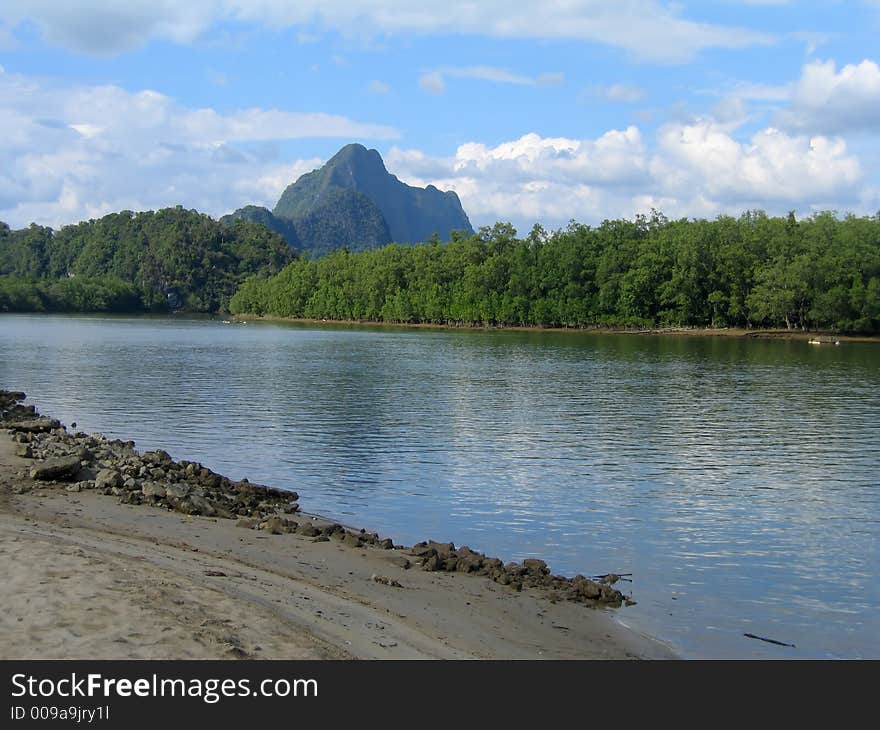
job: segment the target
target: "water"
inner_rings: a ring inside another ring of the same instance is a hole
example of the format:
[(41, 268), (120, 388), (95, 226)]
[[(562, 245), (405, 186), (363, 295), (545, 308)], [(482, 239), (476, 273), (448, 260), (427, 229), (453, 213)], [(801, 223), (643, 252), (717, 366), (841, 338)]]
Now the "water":
[[(214, 320), (2, 315), (0, 319), (0, 387), (26, 390), (40, 409), (80, 428), (138, 442), (141, 449), (163, 447), (176, 457), (198, 460), (229, 476), (298, 490), (304, 509), (373, 529), (407, 544), (425, 538), (454, 541), (508, 559), (541, 556), (560, 574), (634, 573), (633, 584), (623, 584), (640, 603), (617, 614), (623, 623), (666, 640), (688, 657), (880, 657), (880, 485), (880, 344), (811, 347), (802, 342), (574, 334), (326, 328), (262, 324), (226, 325)], [(745, 638), (747, 632), (797, 645), (793, 650)]]

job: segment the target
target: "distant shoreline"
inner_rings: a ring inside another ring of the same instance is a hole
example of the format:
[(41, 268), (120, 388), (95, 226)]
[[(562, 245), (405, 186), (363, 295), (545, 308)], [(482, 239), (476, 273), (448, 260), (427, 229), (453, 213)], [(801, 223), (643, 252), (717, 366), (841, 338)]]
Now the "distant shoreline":
[(270, 315), (239, 314), (230, 316), (236, 321), (256, 321), (362, 327), (496, 332), (500, 331), (584, 334), (668, 335), (695, 337), (719, 337), (749, 339), (766, 339), (807, 341), (816, 337), (832, 337), (842, 342), (880, 342), (880, 335), (843, 335), (824, 330), (810, 331), (778, 329), (715, 328), (683, 327), (633, 328), (595, 326), (585, 327), (552, 327), (509, 325), (481, 325), (391, 322), (368, 320), (345, 320), (283, 317)]

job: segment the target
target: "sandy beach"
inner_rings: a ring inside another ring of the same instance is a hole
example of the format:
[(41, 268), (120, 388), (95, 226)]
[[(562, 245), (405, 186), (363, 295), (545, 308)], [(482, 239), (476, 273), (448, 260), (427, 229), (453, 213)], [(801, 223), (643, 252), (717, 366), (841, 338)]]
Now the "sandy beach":
[(437, 551), (392, 548), (359, 539), (357, 533), (337, 532), (332, 540), (320, 534), (332, 522), (313, 515), (294, 514), (300, 531), (257, 529), (254, 520), (188, 514), (147, 503), (136, 504), (67, 479), (34, 479), (30, 474), (39, 460), (18, 455), (31, 447), (13, 439), (12, 431), (0, 430), (0, 562), (3, 566), (4, 611), (0, 617), (0, 659), (180, 658), (353, 659), (603, 659), (674, 658), (674, 654), (662, 644), (625, 628), (614, 620), (613, 611), (561, 598), (551, 590), (532, 586), (524, 572), (521, 585), (505, 585), (475, 572), (447, 572), (420, 564), (438, 560)]

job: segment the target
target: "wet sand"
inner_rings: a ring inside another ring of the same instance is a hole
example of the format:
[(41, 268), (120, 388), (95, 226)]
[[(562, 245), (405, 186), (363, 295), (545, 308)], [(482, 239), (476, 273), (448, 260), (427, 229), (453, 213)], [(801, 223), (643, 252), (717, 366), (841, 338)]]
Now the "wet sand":
[[(357, 659), (604, 659), (675, 658), (666, 646), (617, 624), (611, 611), (553, 599), (540, 590), (525, 588), (519, 592), (478, 575), (424, 571), (417, 565), (404, 569), (409, 553), (370, 546), (354, 547), (337, 540), (318, 542), (298, 534), (275, 534), (239, 527), (234, 519), (185, 515), (155, 506), (123, 504), (117, 498), (94, 491), (70, 492), (64, 482), (35, 482), (28, 474), (33, 461), (18, 456), (8, 431), (0, 430), (0, 563), (3, 567), (4, 610), (0, 616), (0, 659), (183, 658)], [(319, 526), (328, 522), (316, 516), (305, 516)]]

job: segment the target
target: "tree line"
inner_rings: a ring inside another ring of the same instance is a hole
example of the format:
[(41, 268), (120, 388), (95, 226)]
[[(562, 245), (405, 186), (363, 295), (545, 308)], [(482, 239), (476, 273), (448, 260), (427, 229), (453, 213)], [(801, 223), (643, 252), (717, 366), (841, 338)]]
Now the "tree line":
[(470, 325), (570, 327), (611, 326), (776, 327), (863, 332), (880, 332), (880, 218), (820, 213), (801, 220), (751, 211), (737, 217), (670, 220), (657, 212), (630, 220), (608, 220), (594, 227), (573, 222), (552, 234), (537, 225), (522, 239), (510, 224), (500, 223), (469, 236), (454, 235), (447, 245), (436, 240), (415, 246), (391, 245), (357, 254), (341, 249), (315, 260), (300, 257), (274, 276), (253, 276), (244, 282), (229, 304), (234, 313), (327, 319)]
[(183, 310), (195, 312), (214, 312), (228, 309), (230, 298), (250, 274), (274, 275), (295, 257), (295, 253), (280, 236), (257, 224), (241, 221), (222, 224), (206, 215), (180, 207), (137, 213), (123, 211), (56, 230), (35, 224), (15, 231), (0, 222), (0, 311), (125, 312)]

